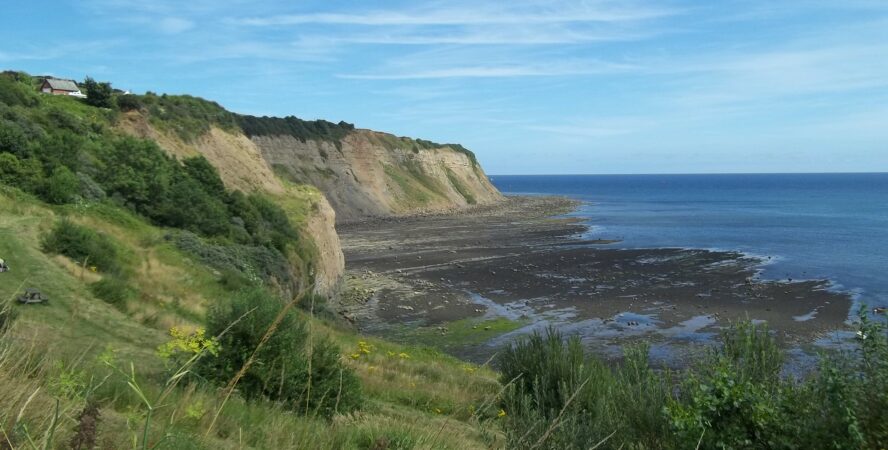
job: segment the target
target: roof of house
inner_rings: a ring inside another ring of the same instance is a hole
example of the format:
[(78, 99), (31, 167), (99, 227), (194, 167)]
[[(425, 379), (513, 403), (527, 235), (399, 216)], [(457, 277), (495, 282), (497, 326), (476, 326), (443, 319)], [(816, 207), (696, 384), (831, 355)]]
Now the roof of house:
[(75, 82), (71, 80), (66, 80), (51, 78), (47, 78), (45, 81), (49, 84), (50, 88), (55, 90), (70, 91), (78, 91), (79, 89)]

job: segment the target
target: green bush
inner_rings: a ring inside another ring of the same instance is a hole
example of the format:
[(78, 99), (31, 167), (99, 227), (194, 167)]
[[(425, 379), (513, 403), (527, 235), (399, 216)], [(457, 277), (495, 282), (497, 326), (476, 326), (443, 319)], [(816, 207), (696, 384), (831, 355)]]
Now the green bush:
[(126, 302), (134, 296), (134, 292), (124, 280), (118, 277), (113, 276), (109, 276), (97, 282), (91, 284), (90, 288), (95, 296), (104, 301), (119, 308), (124, 309)]
[(788, 395), (798, 387), (781, 377), (783, 355), (766, 326), (742, 321), (721, 334), (722, 346), (714, 350), (689, 373), (681, 388), (681, 397), (671, 402), (666, 410), (678, 439), (686, 445), (694, 445), (699, 441), (702, 448), (760, 448), (761, 443), (770, 448), (792, 448), (792, 443), (798, 438), (786, 433), (786, 426), (792, 422), (793, 412), (787, 408)]
[(62, 254), (80, 263), (85, 263), (90, 266), (94, 266), (100, 271), (112, 273), (123, 273), (122, 259), (116, 245), (110, 237), (74, 223), (66, 219), (62, 219), (56, 223), (52, 230), (42, 238), (42, 244), (43, 250), (50, 253)]
[(291, 136), (304, 142), (308, 140), (315, 140), (332, 142), (338, 146), (339, 141), (355, 129), (354, 125), (344, 122), (334, 123), (323, 120), (307, 121), (291, 116), (281, 118), (275, 117), (258, 117), (247, 115), (237, 115), (237, 121), (241, 128), (247, 136)]
[(186, 232), (179, 232), (170, 236), (175, 246), (182, 251), (195, 257), (203, 263), (224, 273), (231, 272), (238, 273), (251, 283), (262, 282), (278, 286), (289, 292), (296, 288), (298, 282), (286, 257), (276, 249), (262, 246), (212, 243), (192, 233)]
[(44, 188), (43, 197), (47, 202), (58, 204), (70, 203), (77, 195), (80, 189), (80, 179), (65, 166), (60, 166), (55, 169), (47, 180)]
[(628, 349), (623, 369), (612, 370), (599, 360), (587, 358), (578, 337), (566, 339), (558, 331), (550, 328), (545, 335), (537, 333), (504, 349), (498, 358), (502, 382), (508, 385), (503, 395), (502, 407), (506, 415), (503, 422), (509, 448), (587, 449), (594, 446), (613, 433), (612, 442), (630, 442), (643, 448), (643, 444), (658, 447), (668, 426), (659, 408), (665, 405), (670, 392), (667, 384), (649, 369), (646, 347)]
[(289, 409), (302, 414), (330, 417), (337, 412), (344, 413), (357, 409), (361, 403), (360, 385), (354, 373), (341, 363), (339, 349), (327, 340), (315, 337), (311, 347), (304, 324), (294, 310), (289, 311), (260, 348), (259, 345), (281, 311), (281, 303), (262, 289), (252, 289), (241, 293), (213, 308), (208, 317), (207, 331), (211, 336), (227, 331), (219, 340), (220, 348), (218, 355), (201, 358), (194, 369), (197, 374), (215, 384), (224, 385), (234, 378), (255, 351), (255, 361), (238, 383), (238, 389), (247, 398), (262, 398), (280, 402)]
[(142, 109), (143, 105), (139, 96), (131, 94), (123, 94), (116, 96), (116, 103), (118, 107), (121, 111), (133, 111)]
[(192, 141), (209, 131), (212, 125), (228, 130), (237, 130), (238, 126), (233, 114), (226, 110), (218, 103), (187, 95), (157, 95), (149, 92), (139, 98), (140, 102), (147, 110), (152, 123), (164, 129), (170, 130), (186, 141)]
[(505, 349), (498, 359), (504, 383), (509, 383), (502, 396), (503, 424), (509, 448), (590, 448), (610, 436), (599, 448), (801, 449), (822, 448), (851, 449), (882, 449), (888, 438), (888, 344), (884, 322), (869, 320), (865, 308), (861, 309), (857, 347), (853, 352), (823, 354), (817, 371), (801, 379), (782, 375), (783, 355), (767, 328), (744, 321), (723, 331), (720, 345), (712, 348), (699, 362), (676, 374), (652, 370), (647, 361), (648, 348), (644, 345), (625, 348), (625, 362), (609, 369), (602, 362), (585, 357), (578, 338), (567, 339), (551, 329), (546, 336), (536, 334)]
[(40, 190), (44, 184), (44, 179), (43, 170), (39, 162), (35, 159), (31, 159), (19, 160), (14, 154), (8, 153), (0, 153), (0, 182), (8, 185), (13, 186), (28, 192), (34, 192)]
[(18, 105), (25, 106), (34, 106), (38, 101), (36, 92), (34, 88), (31, 84), (30, 76), (19, 72), (5, 71), (0, 74), (0, 103), (4, 103), (10, 106), (14, 106)]
[(2, 118), (0, 118), (0, 152), (7, 152), (21, 157), (26, 156), (29, 149), (29, 144), (31, 140), (21, 125), (14, 121)]

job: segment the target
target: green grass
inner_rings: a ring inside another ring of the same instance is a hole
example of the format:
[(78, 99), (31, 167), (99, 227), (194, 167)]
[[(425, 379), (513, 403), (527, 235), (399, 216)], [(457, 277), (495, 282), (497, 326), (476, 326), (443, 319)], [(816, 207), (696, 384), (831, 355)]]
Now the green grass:
[(514, 320), (500, 317), (492, 319), (467, 318), (424, 327), (418, 327), (403, 325), (393, 332), (392, 338), (400, 342), (408, 342), (444, 350), (449, 350), (471, 345), (483, 344), (493, 338), (528, 325), (528, 321)]
[(389, 165), (385, 165), (384, 170), (389, 179), (393, 180), (403, 194), (402, 199), (405, 209), (410, 209), (425, 206), (440, 196), (436, 192), (431, 190), (409, 172), (407, 172), (400, 168)]
[[(163, 238), (165, 232), (126, 211), (109, 206), (81, 207), (48, 207), (31, 196), (7, 187), (0, 189), (0, 256), (9, 262), (13, 270), (0, 275), (0, 299), (14, 298), (20, 286), (36, 287), (51, 299), (48, 306), (14, 306), (19, 314), (7, 339), (0, 337), (0, 426), (21, 445), (25, 426), (39, 443), (51, 425), (56, 399), (61, 407), (53, 444), (61, 448), (73, 435), (78, 415), (89, 399), (99, 400), (101, 416), (98, 438), (104, 448), (130, 448), (133, 437), (140, 437), (147, 408), (129, 384), (128, 376), (113, 371), (97, 358), (109, 347), (113, 349), (117, 366), (127, 372), (132, 362), (137, 386), (151, 402), (159, 398), (169, 377), (167, 365), (154, 350), (169, 339), (165, 330), (174, 325), (192, 329), (202, 323), (206, 305), (229, 294), (218, 281), (218, 275), (179, 252)], [(391, 448), (501, 448), (502, 438), (493, 423), (492, 403), (499, 387), (492, 370), (469, 365), (432, 350), (361, 337), (346, 329), (304, 316), (316, 336), (327, 336), (343, 348), (342, 360), (358, 374), (368, 403), (359, 413), (326, 420), (296, 415), (269, 401), (245, 401), (236, 394), (228, 401), (207, 437), (214, 413), (222, 406), (223, 398), (216, 389), (185, 382), (171, 391), (148, 425), (149, 445), (160, 442), (159, 448), (369, 448), (387, 441)], [(141, 293), (124, 311), (95, 297), (89, 286), (98, 275), (80, 271), (62, 257), (49, 256), (40, 249), (40, 235), (51, 227), (62, 212), (73, 221), (114, 236), (138, 260), (127, 282)], [(283, 207), (299, 222), (311, 213), (313, 189)], [(360, 352), (359, 340), (370, 343), (369, 353)], [(88, 388), (105, 380), (93, 393)], [(15, 419), (23, 411), (21, 422)]]
[(459, 179), (456, 175), (451, 169), (447, 168), (447, 177), (451, 184), (457, 191), (465, 199), (468, 204), (473, 205), (477, 203), (477, 201), (474, 196), (471, 192)]

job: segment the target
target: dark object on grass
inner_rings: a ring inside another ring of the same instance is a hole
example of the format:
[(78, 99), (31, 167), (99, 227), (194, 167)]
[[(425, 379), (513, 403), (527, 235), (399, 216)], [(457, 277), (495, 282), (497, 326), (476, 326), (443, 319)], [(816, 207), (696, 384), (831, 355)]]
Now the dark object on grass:
[(9, 267), (5, 260), (1, 259), (0, 260), (0, 273), (9, 271)]
[(78, 419), (78, 423), (75, 429), (75, 434), (69, 444), (70, 448), (75, 450), (88, 449), (94, 448), (96, 444), (97, 430), (98, 423), (100, 419), (100, 412), (98, 407), (95, 403), (89, 402), (81, 412)]
[(876, 314), (882, 314), (882, 315), (886, 314), (886, 307), (877, 307), (873, 308), (873, 313)]
[(30, 287), (29, 289), (26, 289), (24, 294), (18, 297), (19, 303), (26, 304), (44, 304), (48, 302), (48, 298), (39, 291)]

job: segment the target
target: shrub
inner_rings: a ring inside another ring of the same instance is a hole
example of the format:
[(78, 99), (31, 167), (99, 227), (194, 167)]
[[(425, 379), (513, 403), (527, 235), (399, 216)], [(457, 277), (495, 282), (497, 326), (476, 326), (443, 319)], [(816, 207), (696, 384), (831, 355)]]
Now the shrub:
[(42, 244), (43, 250), (50, 253), (62, 254), (80, 263), (86, 263), (104, 272), (117, 273), (122, 273), (122, 261), (116, 245), (110, 237), (64, 219), (56, 223), (52, 230), (42, 238)]
[(217, 103), (200, 98), (187, 95), (158, 95), (151, 93), (140, 97), (141, 102), (148, 111), (152, 123), (175, 133), (185, 141), (191, 141), (206, 133), (214, 125), (227, 130), (236, 130), (238, 127), (233, 115)]
[(43, 198), (50, 203), (61, 204), (71, 202), (80, 190), (80, 179), (65, 166), (59, 166), (53, 171), (51, 175), (46, 181), (43, 193)]
[(888, 436), (888, 342), (884, 322), (869, 320), (865, 308), (861, 310), (856, 352), (822, 354), (819, 369), (801, 380), (781, 374), (783, 355), (766, 327), (748, 322), (736, 323), (722, 333), (720, 346), (714, 347), (697, 363), (677, 375), (652, 370), (647, 361), (648, 348), (644, 345), (626, 347), (624, 363), (610, 370), (599, 361), (587, 359), (577, 338), (566, 339), (553, 329), (543, 336), (538, 333), (505, 349), (498, 360), (504, 382), (515, 381), (505, 388), (501, 404), (503, 425), (509, 448), (590, 448), (610, 436), (599, 448), (803, 449), (816, 448), (883, 448)]
[(33, 106), (38, 103), (37, 94), (31, 85), (30, 81), (30, 77), (22, 73), (6, 71), (0, 74), (0, 103), (4, 103), (11, 106), (19, 105), (26, 106)]
[(549, 328), (545, 336), (537, 333), (505, 349), (497, 359), (503, 383), (513, 383), (505, 389), (502, 402), (503, 422), (509, 448), (520, 448), (583, 449), (592, 447), (613, 433), (613, 442), (648, 443), (654, 446), (661, 445), (667, 425), (658, 408), (665, 404), (669, 394), (668, 386), (648, 368), (646, 347), (629, 349), (624, 367), (615, 373), (597, 359), (587, 359), (579, 338), (575, 337), (566, 340), (557, 330)]
[(79, 191), (81, 196), (88, 201), (97, 202), (106, 198), (106, 194), (99, 184), (90, 176), (84, 173), (76, 173), (79, 181)]
[(21, 160), (11, 153), (0, 153), (0, 182), (30, 192), (38, 191), (44, 185), (43, 170), (38, 160), (32, 158)]
[(765, 326), (758, 326), (748, 322), (741, 322), (722, 333), (723, 347), (712, 352), (688, 378), (682, 389), (682, 400), (671, 402), (667, 410), (675, 430), (687, 445), (694, 445), (703, 434), (703, 448), (749, 448), (754, 443), (769, 442), (773, 445), (779, 441), (780, 424), (784, 421), (779, 402), (784, 386), (780, 377), (782, 365), (782, 354)]
[(123, 309), (127, 300), (133, 297), (134, 292), (124, 280), (118, 277), (110, 276), (91, 284), (90, 288), (95, 296), (104, 301), (119, 308)]
[(241, 128), (247, 136), (291, 136), (302, 141), (313, 140), (332, 142), (338, 146), (342, 139), (355, 129), (354, 125), (342, 121), (334, 123), (323, 120), (308, 121), (292, 116), (282, 118), (274, 117), (258, 117), (247, 115), (237, 115), (237, 121)]
[(193, 233), (185, 232), (179, 232), (171, 236), (175, 246), (182, 251), (195, 257), (205, 264), (224, 273), (238, 273), (249, 282), (254, 283), (260, 281), (279, 286), (288, 292), (296, 288), (298, 282), (293, 275), (289, 262), (277, 249), (265, 247), (235, 244), (217, 244), (208, 242)]
[(195, 368), (196, 373), (215, 384), (224, 385), (234, 378), (255, 351), (255, 362), (239, 381), (238, 388), (246, 398), (262, 398), (282, 402), (287, 408), (299, 413), (329, 417), (338, 412), (348, 412), (358, 408), (361, 402), (360, 386), (353, 372), (341, 363), (338, 349), (332, 343), (316, 337), (309, 352), (308, 334), (296, 311), (289, 311), (260, 348), (260, 344), (281, 311), (281, 303), (262, 289), (252, 289), (241, 293), (215, 307), (209, 314), (207, 328), (208, 335), (219, 335), (226, 330), (219, 340), (220, 349), (217, 356), (201, 358)]
[(140, 110), (143, 106), (139, 96), (130, 94), (123, 94), (116, 96), (116, 103), (118, 107), (121, 111), (129, 111)]
[(0, 152), (8, 152), (21, 157), (26, 154), (30, 140), (21, 126), (17, 123), (6, 119), (0, 118)]

